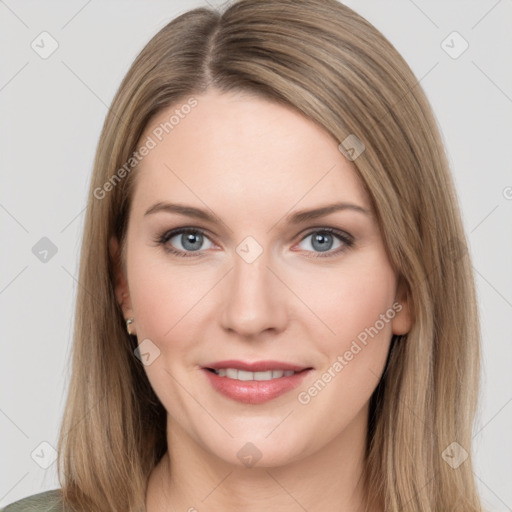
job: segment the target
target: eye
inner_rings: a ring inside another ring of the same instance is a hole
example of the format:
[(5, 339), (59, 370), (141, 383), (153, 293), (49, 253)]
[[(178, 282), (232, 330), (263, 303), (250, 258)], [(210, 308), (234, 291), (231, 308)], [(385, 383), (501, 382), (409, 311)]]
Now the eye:
[[(197, 228), (189, 228), (185, 227), (165, 232), (156, 238), (155, 242), (163, 247), (166, 252), (181, 257), (201, 256), (202, 251), (211, 248), (213, 244), (205, 232)], [(326, 257), (333, 256), (346, 250), (352, 246), (354, 242), (352, 236), (347, 233), (330, 228), (320, 228), (310, 231), (299, 243), (303, 243), (311, 237), (311, 241), (308, 245), (312, 247), (313, 251), (306, 248), (306, 252), (316, 252), (317, 254), (309, 257)], [(210, 245), (203, 247), (204, 241), (208, 241)], [(337, 247), (333, 250), (333, 245), (336, 245), (337, 240)]]
[(157, 238), (156, 242), (164, 247), (166, 251), (175, 255), (183, 257), (195, 256), (197, 255), (191, 253), (197, 252), (211, 248), (211, 246), (203, 247), (204, 240), (207, 240), (212, 243), (202, 230), (195, 228), (180, 228), (180, 229), (169, 231)]
[[(309, 232), (301, 241), (301, 243), (311, 238), (311, 242), (305, 245), (309, 245), (314, 249), (312, 250), (327, 254), (318, 254), (311, 257), (327, 257), (335, 255), (349, 248), (353, 245), (353, 238), (346, 233), (330, 228), (322, 228)], [(331, 250), (338, 239), (338, 244), (335, 250)]]

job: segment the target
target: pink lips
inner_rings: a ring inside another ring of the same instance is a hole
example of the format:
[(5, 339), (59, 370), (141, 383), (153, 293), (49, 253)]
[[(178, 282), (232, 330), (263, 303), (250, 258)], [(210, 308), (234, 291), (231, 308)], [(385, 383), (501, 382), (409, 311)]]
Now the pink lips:
[[(281, 395), (298, 387), (305, 377), (313, 369), (276, 361), (263, 361), (252, 363), (244, 363), (240, 361), (224, 361), (207, 365), (202, 370), (206, 375), (213, 388), (222, 395), (237, 401), (248, 404), (260, 404), (276, 398)], [(285, 376), (265, 381), (244, 381), (220, 376), (214, 373), (211, 369), (221, 369), (224, 368), (234, 368), (247, 371), (292, 370), (298, 372), (290, 376)]]

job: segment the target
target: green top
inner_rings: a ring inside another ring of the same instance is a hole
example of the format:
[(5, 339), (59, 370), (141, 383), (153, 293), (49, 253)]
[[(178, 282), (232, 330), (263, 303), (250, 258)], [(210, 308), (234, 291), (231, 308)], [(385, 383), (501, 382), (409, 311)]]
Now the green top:
[(0, 512), (61, 512), (63, 511), (60, 493), (61, 489), (54, 489), (29, 496), (12, 503), (0, 510)]

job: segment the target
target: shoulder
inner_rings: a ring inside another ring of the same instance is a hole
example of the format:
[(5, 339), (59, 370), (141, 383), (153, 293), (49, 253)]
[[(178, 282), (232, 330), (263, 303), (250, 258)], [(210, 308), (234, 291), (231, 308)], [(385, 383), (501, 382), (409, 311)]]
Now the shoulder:
[(35, 494), (24, 498), (10, 504), (0, 510), (0, 512), (62, 512), (61, 489), (55, 489)]

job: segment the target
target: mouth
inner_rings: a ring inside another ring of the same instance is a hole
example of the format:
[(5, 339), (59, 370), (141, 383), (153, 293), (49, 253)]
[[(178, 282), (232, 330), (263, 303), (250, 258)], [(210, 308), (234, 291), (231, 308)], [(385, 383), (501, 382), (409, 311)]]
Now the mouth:
[(256, 405), (272, 400), (291, 391), (300, 385), (308, 375), (313, 371), (313, 367), (306, 367), (293, 364), (274, 361), (265, 361), (250, 363), (246, 363), (239, 361), (224, 361), (205, 365), (202, 369), (213, 389), (225, 397), (242, 403)]

